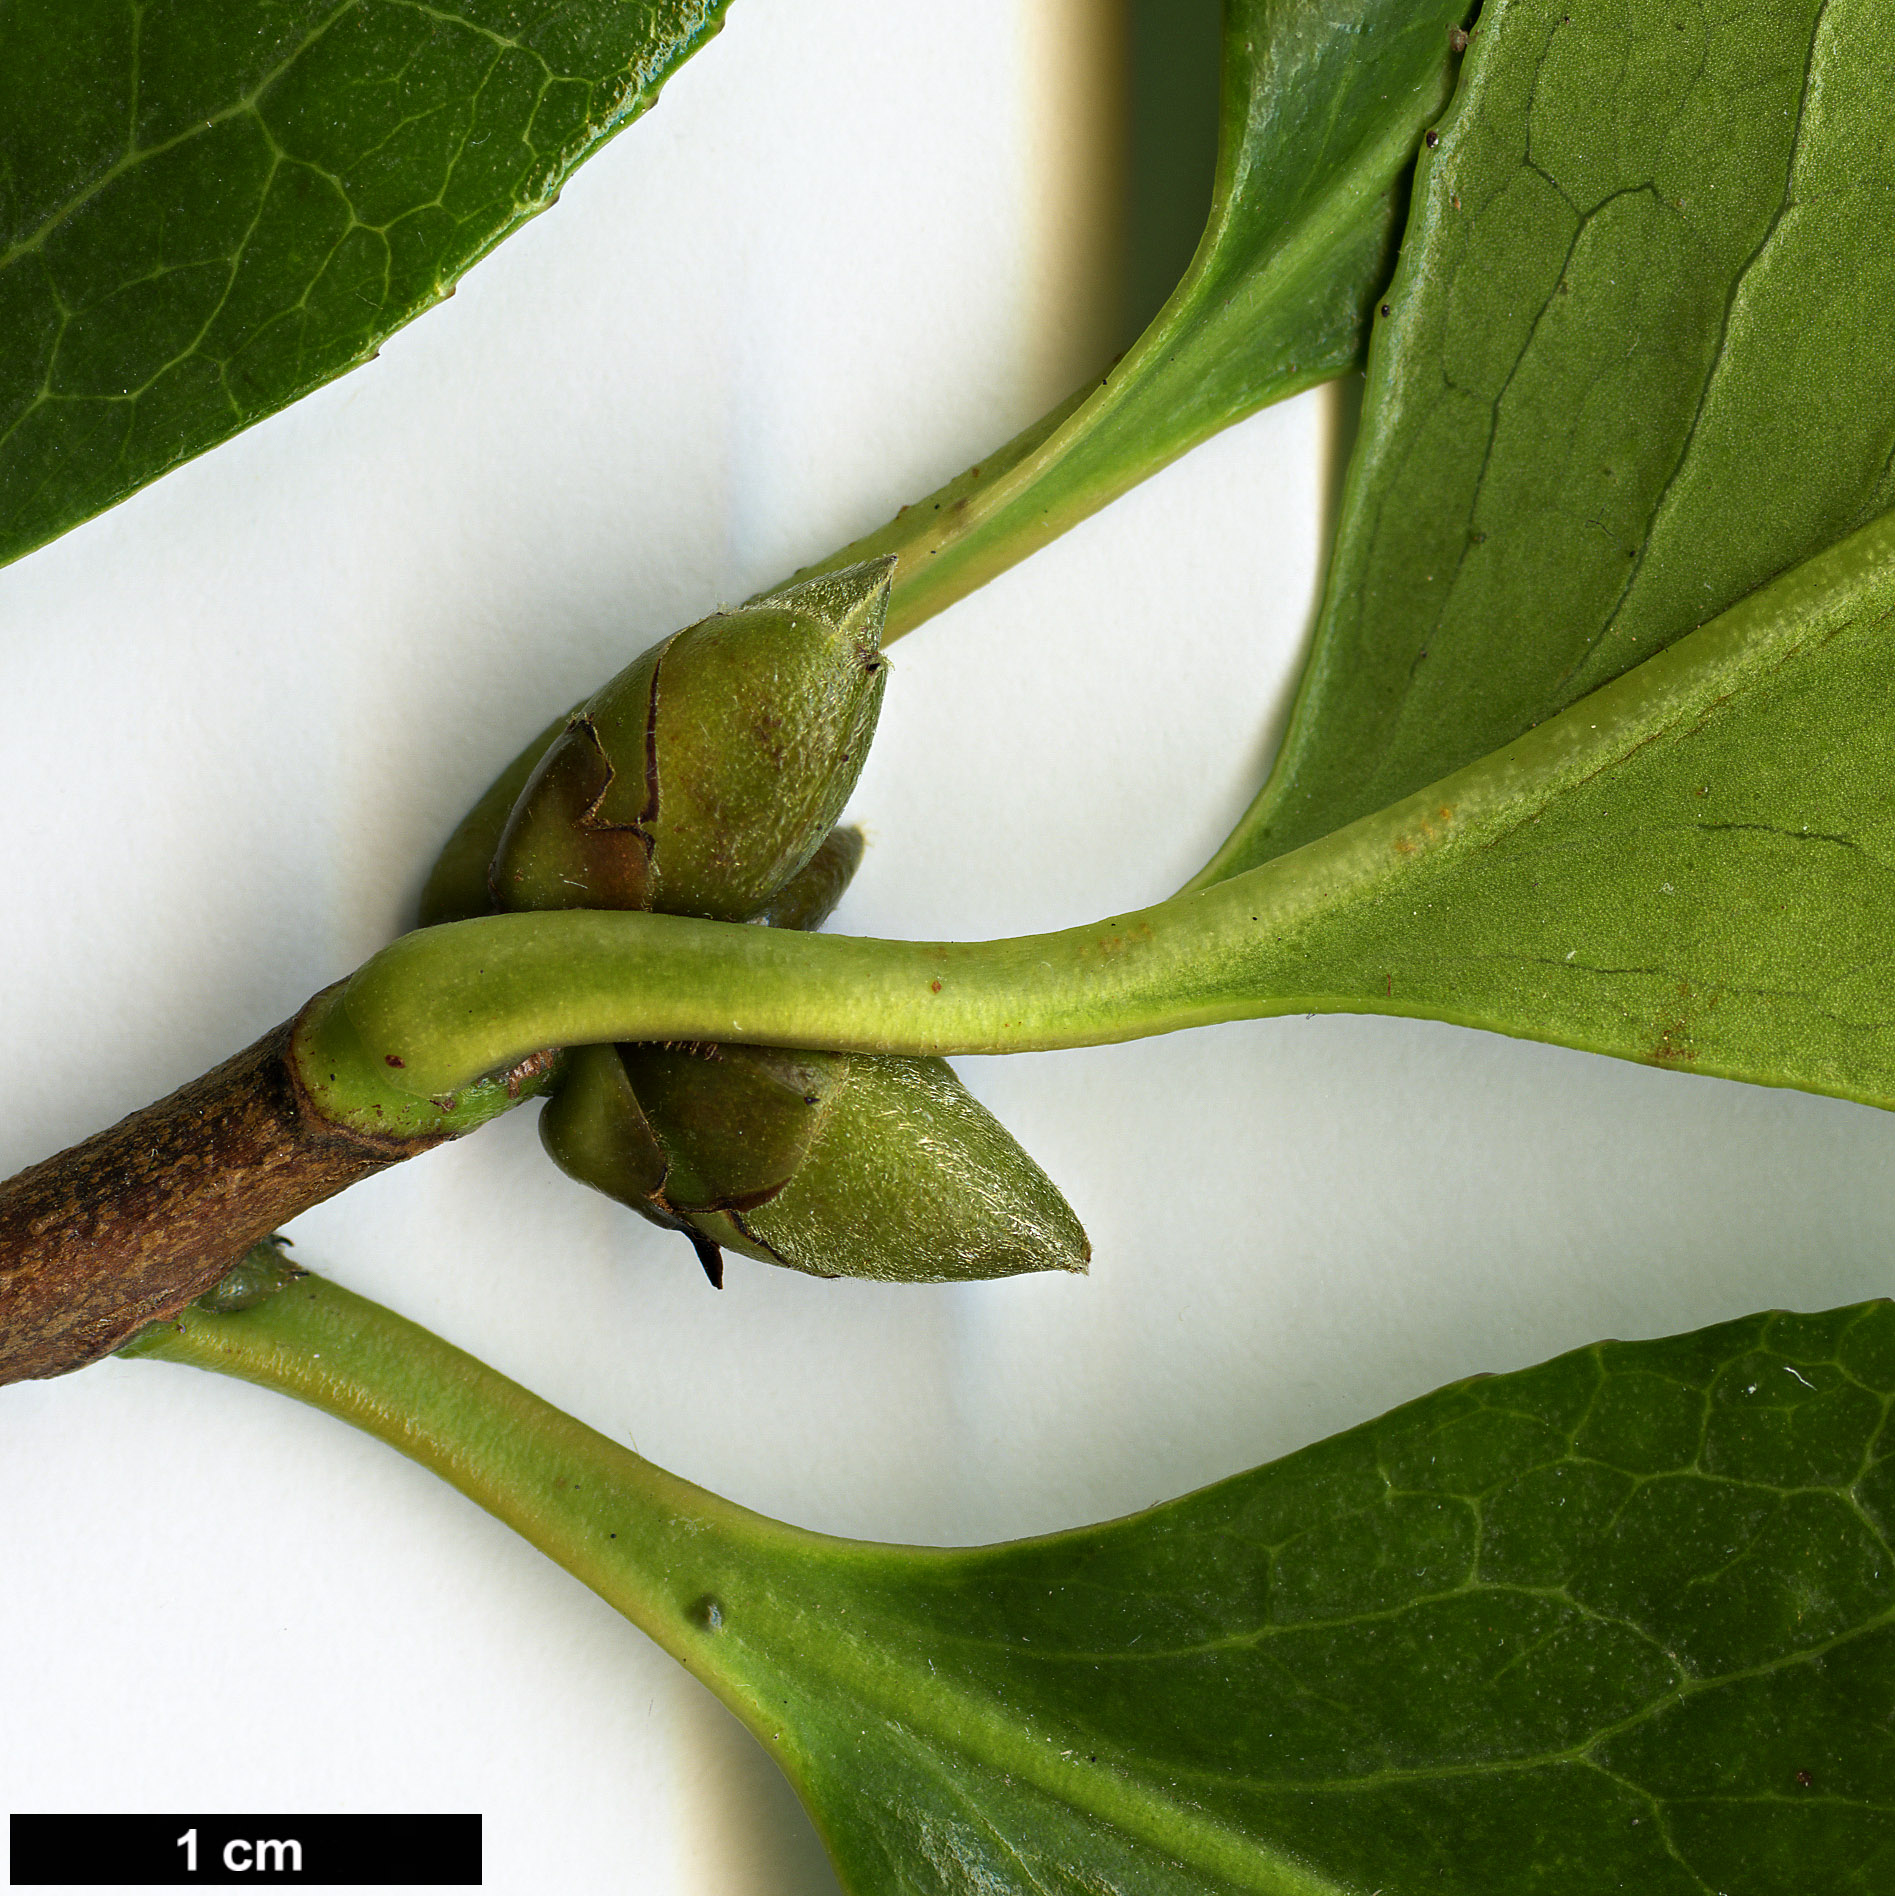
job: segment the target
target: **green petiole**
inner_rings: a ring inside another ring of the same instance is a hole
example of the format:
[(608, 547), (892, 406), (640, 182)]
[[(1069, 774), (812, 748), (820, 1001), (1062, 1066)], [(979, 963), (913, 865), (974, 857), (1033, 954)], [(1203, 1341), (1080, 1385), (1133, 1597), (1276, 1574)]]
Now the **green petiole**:
[(1517, 1023), (1396, 992), (1394, 974), (1351, 958), (1347, 923), (1402, 902), (1430, 902), (1431, 881), (1537, 820), (1562, 793), (1606, 775), (1656, 742), (1686, 741), (1714, 712), (1795, 655), (1887, 606), (1895, 581), (1895, 515), (1887, 515), (1774, 582), (1690, 636), (1500, 751), (1385, 810), (1256, 869), (1141, 911), (1053, 934), (982, 943), (910, 943), (805, 935), (656, 915), (583, 911), (487, 917), (414, 933), (386, 948), (306, 1014), (296, 1045), (302, 1077), (324, 1112), (345, 1124), (382, 1124), (394, 1101), (421, 1115), (459, 1110), (467, 1087), (538, 1048), (622, 1040), (714, 1040), (913, 1054), (994, 1053), (1115, 1042), (1224, 1020), (1316, 1011), (1415, 1013), (1518, 1032)]
[(297, 1398), (377, 1437), (449, 1482), (583, 1581), (678, 1659), (716, 1684), (701, 1602), (737, 1580), (753, 1545), (818, 1538), (757, 1516), (643, 1460), (417, 1324), (317, 1276), (302, 1276), (247, 1309), (220, 1316), (196, 1305), (146, 1330), (120, 1353), (221, 1372)]

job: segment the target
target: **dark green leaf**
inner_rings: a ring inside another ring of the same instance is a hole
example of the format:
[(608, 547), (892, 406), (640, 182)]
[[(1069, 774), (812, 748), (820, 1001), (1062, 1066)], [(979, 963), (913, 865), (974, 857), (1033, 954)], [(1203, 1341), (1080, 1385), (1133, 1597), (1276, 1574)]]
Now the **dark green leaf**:
[(1895, 37), (1885, 10), (1809, 0), (1745, 0), (1720, 11), (1550, 0), (1494, 0), (1482, 15), (1457, 98), (1420, 166), (1411, 226), (1373, 349), (1366, 413), (1311, 664), (1272, 782), (1218, 860), (1229, 874), (1384, 806), (1509, 741), (1895, 502), (1895, 249), (1889, 242), (1895, 151), (1887, 132)]
[(1738, 1892), (1874, 1891), (1895, 1877), (1895, 1459), (1895, 1309), (1881, 1305), (1819, 1317), (1755, 1318), (1664, 1343), (1602, 1345), (1523, 1373), (1461, 1384), (1286, 1460), (1120, 1524), (989, 1551), (834, 1560), (794, 1618), (772, 1597), (751, 1626), (734, 1605), (724, 1626), (760, 1709), (793, 1703), (797, 1767), (853, 1890), (949, 1896), (965, 1891), (1255, 1891)]
[(620, 1605), (733, 1703), (799, 1786), (853, 1896), (1208, 1896), (1217, 1890), (1324, 1896), (1444, 1890), (1491, 1896), (1794, 1896), (1888, 1889), (1895, 1863), (1895, 1307), (1885, 1302), (1814, 1316), (1767, 1314), (1666, 1341), (1598, 1344), (1534, 1369), (1460, 1383), (1286, 1459), (1118, 1523), (987, 1549), (934, 1550), (847, 1543), (795, 1532), (677, 1482), (386, 1311), (310, 1279), (250, 1311), (158, 1327), (137, 1350), (252, 1377), (344, 1414), (445, 1473)]
[(1093, 402), (1098, 440), (1086, 453), (1135, 449), (1145, 473), (1162, 447), (1171, 455), (1293, 390), (1339, 374), (1359, 361), (1373, 305), (1389, 274), (1396, 223), (1406, 203), (1407, 173), (1423, 127), (1445, 103), (1456, 66), (1449, 34), (1470, 11), (1467, 0), (1367, 0), (1346, 9), (1300, 0), (1234, 0), (1225, 8), (1223, 85), (1218, 163), (1209, 223), (1192, 267), (1169, 303)]
[(887, 635), (893, 639), (1035, 550), (1199, 442), (1272, 402), (1339, 374), (1359, 361), (1373, 299), (1387, 279), (1408, 170), (1422, 129), (1447, 99), (1454, 67), (1450, 34), (1468, 10), (1468, 0), (1368, 0), (1341, 11), (1323, 0), (1230, 0), (1225, 9), (1217, 166), (1208, 224), (1186, 276), (1135, 344), (1102, 378), (947, 486), (812, 571), (893, 553), (898, 560)]
[(664, 78), (719, 27), (726, 0), (484, 0), (442, 9), (393, 0), (150, 0), (88, 0), (65, 6), (22, 0), (0, 15), (0, 563), (18, 556), (372, 355), (383, 338), (448, 292), (464, 269), (554, 198), (562, 181), (592, 150), (651, 104)]

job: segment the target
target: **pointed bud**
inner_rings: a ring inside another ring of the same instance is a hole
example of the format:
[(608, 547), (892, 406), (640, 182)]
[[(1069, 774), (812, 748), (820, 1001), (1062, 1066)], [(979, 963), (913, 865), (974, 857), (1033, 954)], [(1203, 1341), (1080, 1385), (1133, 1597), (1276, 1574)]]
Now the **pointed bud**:
[[(642, 657), (577, 712), (520, 793), (496, 853), (489, 882), (501, 908), (633, 908), (814, 929), (835, 906), (864, 852), (860, 831), (832, 828), (858, 773), (879, 712), (883, 665), (877, 651), (893, 562), (881, 561), (822, 576), (686, 630)], [(920, 1282), (1085, 1267), (1090, 1251), (1077, 1220), (1045, 1175), (939, 1060), (893, 1059), (756, 1046), (576, 1048), (540, 1123), (546, 1149), (567, 1172), (690, 1239), (714, 1282), (721, 1282), (720, 1246), (812, 1273)]]
[[(820, 1276), (842, 1275), (905, 1282), (962, 1281), (1049, 1270), (1085, 1271), (1091, 1249), (1079, 1221), (1049, 1178), (942, 1060), (853, 1055), (828, 1101), (803, 1161), (780, 1191), (753, 1210), (728, 1212), (723, 1218), (774, 1261)], [(717, 1240), (716, 1220), (698, 1219), (700, 1233)]]
[(1084, 1271), (1091, 1252), (1082, 1228), (1051, 1181), (940, 1060), (831, 1054), (739, 1046), (676, 1048), (640, 1045), (579, 1050), (572, 1075), (542, 1116), (542, 1138), (561, 1168), (665, 1227), (686, 1230), (701, 1253), (717, 1246), (814, 1274), (912, 1282), (960, 1281), (1055, 1269)]
[(634, 662), (576, 712), (528, 781), (503, 831), (489, 879), (501, 909), (634, 908), (731, 920), (753, 918), (810, 859), (834, 825), (859, 773), (879, 712), (886, 667), (878, 649), (894, 562), (882, 559), (809, 581), (687, 628)]

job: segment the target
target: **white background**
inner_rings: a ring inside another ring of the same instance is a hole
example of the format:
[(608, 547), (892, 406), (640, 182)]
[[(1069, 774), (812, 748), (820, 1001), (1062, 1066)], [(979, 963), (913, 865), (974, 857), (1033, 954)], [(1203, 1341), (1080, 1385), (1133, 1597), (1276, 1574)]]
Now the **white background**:
[[(0, 575), (0, 1067), (8, 1076), (0, 1174), (86, 1135), (242, 1046), (402, 929), (439, 840), (525, 736), (659, 635), (821, 556), (994, 446), (1098, 368), (1118, 337), (1116, 11), (1102, 0), (737, 0), (727, 30), (563, 196), (376, 362)], [(1519, 1366), (1600, 1336), (1667, 1333), (1773, 1304), (1819, 1308), (1889, 1290), (1891, 1125), (1865, 1108), (1633, 1067), (1424, 1023), (1328, 1018), (1242, 1025), (1110, 1050), (962, 1063), (965, 1075), (1068, 1191), (1097, 1247), (1091, 1277), (924, 1290), (815, 1282), (736, 1259), (718, 1296), (684, 1247), (554, 1173), (525, 1111), (298, 1220), (298, 1257), (414, 1316), (664, 1465), (793, 1522), (871, 1538), (986, 1541), (1114, 1515), (1257, 1463), (1470, 1371)], [(427, 1474), (280, 1397), (168, 1366), (119, 1363), (0, 1393), (0, 1789), (9, 1810), (480, 1810), (493, 1890), (812, 1896), (835, 1887), (794, 1801), (735, 1721), (604, 1605)], [(874, 842), (836, 928), (963, 939), (1065, 925), (1159, 898), (1197, 867), (1256, 787), (1312, 609), (1332, 396), (1314, 395), (1237, 428), (897, 647), (879, 742), (853, 808)]]

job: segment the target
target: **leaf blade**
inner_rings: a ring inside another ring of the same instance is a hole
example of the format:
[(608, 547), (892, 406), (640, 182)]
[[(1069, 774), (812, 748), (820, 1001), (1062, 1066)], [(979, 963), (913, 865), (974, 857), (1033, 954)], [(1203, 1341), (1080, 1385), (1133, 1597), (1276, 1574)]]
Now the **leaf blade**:
[[(802, 1699), (799, 1776), (853, 1890), (919, 1892), (1233, 1888), (1302, 1893), (1451, 1885), (1469, 1891), (1794, 1891), (1818, 1862), (1832, 1887), (1869, 1889), (1895, 1858), (1895, 1739), (1882, 1713), (1895, 1679), (1895, 1569), (1886, 1514), (1870, 1519), (1853, 1486), (1888, 1469), (1895, 1314), (1884, 1304), (1817, 1317), (1758, 1317), (1656, 1344), (1603, 1344), (1531, 1370), (1454, 1385), (1349, 1434), (1127, 1521), (1034, 1542), (937, 1554), (810, 1550), (797, 1640), (764, 1614), (736, 1663), (757, 1666), (759, 1699)], [(847, 1640), (906, 1655), (911, 1698), (897, 1719), (860, 1666), (846, 1665), (815, 1702), (816, 1651)], [(996, 1708), (1004, 1740), (949, 1715), (931, 1746), (925, 1710), (959, 1692)], [(1625, 1426), (1655, 1406), (1695, 1423), (1656, 1447)], [(1830, 1486), (1772, 1489), (1762, 1477), (1809, 1481), (1822, 1463)], [(1874, 1359), (1873, 1389), (1843, 1364)], [(801, 1685), (770, 1654), (797, 1653)]]
[(635, 0), (635, 4), (407, 6), (392, 0), (303, 0), (265, 16), (210, 0), (134, 9), (92, 0), (83, 33), (62, 13), (18, 10), (8, 40), (23, 56), (0, 62), (0, 308), (14, 343), (0, 372), (0, 563), (17, 557), (372, 355), (383, 338), (449, 292), (460, 273), (553, 199), (576, 165), (650, 105), (665, 77), (719, 28), (726, 0)]
[(1879, 371), (1889, 343), (1885, 249), (1863, 235), (1884, 220), (1891, 168), (1867, 87), (1895, 55), (1886, 26), (1861, 7), (1746, 5), (1711, 23), (1615, 5), (1570, 17), (1540, 0), (1488, 7), (1435, 147), (1423, 155), (1404, 257), (1371, 352), (1370, 390), (1329, 582), (1302, 694), (1269, 783), (1200, 884), (1300, 845), (1501, 746), (1887, 507), (1895, 396)]

